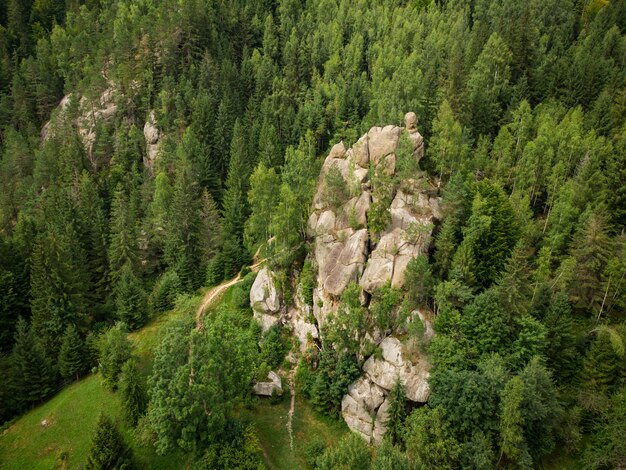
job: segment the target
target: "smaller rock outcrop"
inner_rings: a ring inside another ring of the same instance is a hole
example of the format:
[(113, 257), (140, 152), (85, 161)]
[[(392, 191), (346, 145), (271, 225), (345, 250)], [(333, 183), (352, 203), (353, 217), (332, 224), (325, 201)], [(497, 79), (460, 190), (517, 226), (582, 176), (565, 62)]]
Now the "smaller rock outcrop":
[(251, 288), (250, 295), (250, 301), (254, 314), (255, 318), (261, 325), (264, 332), (279, 321), (279, 317), (276, 315), (280, 310), (280, 299), (273, 280), (273, 274), (266, 266), (259, 271)]
[(392, 389), (398, 378), (404, 387), (407, 399), (416, 402), (427, 402), (429, 394), (428, 378), (429, 374), (429, 365), (425, 358), (421, 355), (412, 361), (407, 358), (403, 352), (402, 344), (396, 337), (388, 336), (379, 345), (382, 351), (382, 359), (372, 356), (366, 360), (362, 369), (371, 381), (388, 391)]
[(158, 128), (154, 111), (151, 111), (146, 122), (145, 123), (143, 131), (146, 144), (146, 157), (143, 164), (148, 168), (152, 168), (157, 157), (160, 147), (160, 132)]
[(263, 382), (258, 382), (254, 384), (252, 390), (254, 394), (262, 396), (282, 395), (283, 391), (282, 386), (282, 381), (279, 375), (275, 371), (270, 371), (268, 374), (269, 381)]

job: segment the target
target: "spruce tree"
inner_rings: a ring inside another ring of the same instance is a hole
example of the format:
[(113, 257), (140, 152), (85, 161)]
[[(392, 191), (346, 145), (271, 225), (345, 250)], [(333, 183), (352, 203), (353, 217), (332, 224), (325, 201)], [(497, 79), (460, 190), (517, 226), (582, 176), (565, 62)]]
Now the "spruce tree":
[(104, 414), (101, 414), (98, 420), (87, 459), (86, 468), (90, 470), (127, 469), (133, 468), (132, 455), (132, 451), (125, 441), (122, 435), (111, 418)]
[(244, 226), (248, 213), (248, 207), (246, 196), (248, 188), (249, 170), (249, 163), (246, 149), (248, 144), (245, 137), (245, 130), (238, 119), (235, 123), (230, 150), (230, 162), (223, 204), (224, 230), (225, 276), (231, 276), (235, 274), (247, 259), (247, 254), (243, 245), (243, 234)]
[(58, 362), (59, 371), (61, 375), (65, 380), (78, 379), (85, 368), (85, 357), (86, 353), (84, 344), (74, 324), (70, 324), (67, 328), (64, 336), (59, 355)]
[(114, 294), (117, 320), (124, 322), (132, 331), (144, 325), (147, 319), (147, 296), (140, 281), (133, 271), (130, 265), (127, 264), (122, 267), (119, 278), (114, 288)]
[(403, 386), (398, 377), (395, 383), (389, 394), (387, 400), (389, 400), (388, 417), (386, 424), (387, 428), (387, 432), (386, 436), (390, 438), (392, 443), (397, 444), (403, 440), (404, 430), (404, 421), (406, 417), (406, 397)]
[(145, 413), (148, 401), (146, 389), (141, 375), (134, 360), (129, 360), (123, 366), (119, 378), (119, 383), (118, 388), (121, 399), (122, 409), (128, 423), (134, 427), (137, 423), (139, 418)]
[(118, 280), (125, 265), (136, 266), (138, 255), (138, 239), (136, 227), (136, 218), (134, 209), (125, 191), (119, 186), (116, 190), (114, 195), (112, 204), (110, 228), (111, 233), (108, 253), (109, 265), (109, 271), (111, 279), (114, 284)]
[(112, 389), (116, 389), (119, 377), (122, 367), (132, 356), (133, 347), (131, 342), (128, 340), (126, 326), (122, 323), (118, 323), (101, 335), (98, 339), (98, 356), (99, 368), (103, 378), (105, 385)]
[(36, 339), (32, 330), (24, 319), (20, 317), (18, 321), (13, 349), (11, 357), (11, 368), (14, 381), (15, 393), (17, 399), (20, 404), (27, 406), (38, 402), (49, 395), (53, 391), (55, 375), (51, 361), (46, 356), (44, 350)]

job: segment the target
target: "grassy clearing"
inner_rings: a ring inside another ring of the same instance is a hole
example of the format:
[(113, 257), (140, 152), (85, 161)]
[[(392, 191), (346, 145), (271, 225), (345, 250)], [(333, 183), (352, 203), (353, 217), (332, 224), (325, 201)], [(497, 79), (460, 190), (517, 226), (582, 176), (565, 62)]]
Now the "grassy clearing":
[(316, 413), (305, 399), (296, 399), (293, 422), (294, 442), (294, 450), (290, 449), (289, 437), (286, 424), (288, 419), (289, 405), (289, 396), (285, 396), (279, 404), (270, 404), (269, 399), (260, 399), (257, 405), (251, 410), (242, 411), (242, 417), (251, 421), (254, 425), (269, 469), (285, 469), (310, 468), (306, 460), (306, 450), (308, 445), (315, 440), (319, 439), (327, 446), (332, 446), (349, 431), (343, 421), (329, 419)]
[[(0, 435), (0, 468), (9, 470), (66, 468), (71, 469), (77, 468), (85, 462), (96, 421), (101, 411), (119, 420), (121, 413), (119, 397), (102, 386), (99, 374), (93, 374), (68, 386), (50, 400), (24, 415)], [(138, 356), (143, 373), (148, 374), (152, 365), (152, 353), (160, 340), (163, 325), (179, 313), (170, 313), (156, 318), (144, 328), (130, 335), (135, 345), (135, 354)], [(185, 460), (179, 455), (159, 456), (151, 449), (138, 445), (132, 431), (120, 422), (121, 429), (134, 451), (139, 468), (170, 469), (181, 468), (181, 462)], [(40, 423), (47, 419), (48, 424), (45, 428)]]
[[(104, 412), (119, 420), (121, 429), (134, 452), (138, 468), (163, 469), (178, 469), (188, 467), (190, 458), (180, 453), (159, 457), (153, 449), (140, 445), (131, 430), (121, 422), (119, 397), (102, 386), (99, 374), (94, 374), (74, 383), (64, 389), (50, 400), (24, 415), (0, 435), (0, 468), (10, 470), (63, 468), (68, 469), (78, 469), (86, 460), (94, 428), (100, 412)], [(342, 421), (334, 421), (315, 413), (305, 400), (299, 398), (296, 402), (293, 424), (294, 438), (294, 451), (290, 449), (288, 432), (286, 426), (289, 408), (289, 394), (281, 403), (273, 405), (266, 399), (256, 399), (254, 408), (240, 411), (241, 418), (251, 421), (255, 427), (264, 452), (268, 469), (308, 468), (305, 456), (307, 445), (318, 438), (328, 446), (338, 441), (348, 430)], [(148, 375), (152, 369), (153, 353), (164, 333), (163, 326), (170, 320), (190, 313), (171, 312), (156, 318), (142, 329), (129, 335), (134, 344), (143, 374)], [(235, 287), (228, 289), (204, 314), (211, 315), (218, 308), (235, 308), (241, 303), (240, 294)], [(45, 419), (49, 424), (45, 428), (40, 424)]]

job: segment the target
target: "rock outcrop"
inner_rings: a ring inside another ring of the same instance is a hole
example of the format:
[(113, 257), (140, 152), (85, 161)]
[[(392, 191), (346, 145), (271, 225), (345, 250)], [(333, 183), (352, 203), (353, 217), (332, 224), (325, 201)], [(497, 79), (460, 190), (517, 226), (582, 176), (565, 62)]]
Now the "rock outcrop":
[(278, 313), (280, 310), (280, 301), (278, 293), (273, 280), (273, 274), (267, 267), (263, 267), (259, 272), (255, 279), (250, 292), (250, 303), (254, 313), (254, 317), (258, 320), (262, 327), (263, 331), (266, 331), (279, 321)]
[(52, 119), (43, 126), (41, 133), (41, 137), (42, 141), (46, 141), (54, 132), (55, 123), (57, 119), (63, 119), (72, 101), (78, 99), (78, 107), (79, 113), (74, 122), (78, 130), (78, 132), (89, 158), (93, 157), (93, 148), (96, 138), (96, 127), (98, 122), (109, 122), (115, 117), (118, 107), (115, 98), (115, 88), (111, 82), (96, 101), (90, 101), (84, 96), (74, 93), (66, 95), (59, 104)]
[(152, 169), (158, 155), (161, 146), (160, 131), (157, 126), (155, 112), (151, 111), (145, 124), (143, 129), (144, 137), (146, 144), (146, 156), (144, 160), (144, 165), (148, 168)]
[(254, 394), (262, 396), (282, 395), (283, 392), (282, 387), (282, 381), (279, 375), (273, 371), (268, 372), (268, 381), (264, 382), (256, 382), (253, 386), (252, 390)]
[[(403, 287), (405, 271), (411, 260), (428, 251), (434, 226), (441, 216), (437, 185), (423, 173), (413, 171), (410, 178), (397, 176), (396, 166), (410, 157), (418, 161), (424, 156), (424, 142), (416, 127), (417, 118), (413, 112), (405, 116), (405, 128), (396, 126), (373, 127), (349, 149), (341, 142), (333, 146), (322, 167), (306, 230), (313, 244), (311, 261), (318, 274), (311, 307), (306, 305), (296, 293), (294, 308), (283, 310), (269, 270), (261, 270), (251, 290), (250, 299), (255, 316), (265, 330), (280, 320), (284, 325), (289, 325), (303, 352), (324, 332), (324, 324), (338, 311), (343, 293), (352, 281), (361, 288), (360, 301), (367, 313), (371, 296), (380, 288), (388, 284), (395, 288)], [(419, 403), (427, 402), (428, 394), (429, 363), (414, 340), (402, 342), (407, 326), (398, 325), (396, 330), (382, 331), (375, 327), (364, 333), (360, 351), (363, 373), (349, 388), (341, 403), (342, 415), (349, 427), (370, 443), (380, 443), (385, 433), (390, 403), (387, 396), (398, 380), (403, 385), (407, 399)], [(420, 320), (424, 326), (423, 340), (428, 341), (434, 333), (429, 316), (416, 310), (407, 318), (407, 325)], [(376, 214), (384, 216), (373, 234), (368, 226), (375, 207)], [(403, 134), (407, 136), (414, 152), (402, 144)], [(368, 357), (364, 353), (373, 349), (378, 352)]]
[[(372, 128), (347, 150), (342, 142), (334, 146), (323, 164), (308, 224), (308, 233), (314, 240), (314, 259), (318, 269), (317, 286), (314, 291), (313, 312), (318, 324), (322, 326), (329, 316), (338, 310), (341, 296), (350, 282), (357, 282), (363, 290), (362, 301), (366, 307), (370, 295), (388, 283), (397, 288), (403, 285), (405, 271), (410, 261), (429, 249), (432, 231), (437, 220), (441, 217), (437, 185), (431, 183), (425, 174), (417, 174), (411, 179), (401, 179), (396, 176), (397, 153), (403, 133), (407, 133), (414, 150), (411, 157), (419, 161), (424, 156), (424, 142), (416, 127), (417, 118), (412, 112), (405, 116), (406, 128), (390, 126)], [(384, 435), (389, 404), (386, 396), (398, 379), (404, 387), (407, 399), (416, 402), (425, 402), (428, 398), (429, 365), (426, 357), (415, 348), (406, 348), (396, 335), (373, 330), (365, 336), (380, 349), (381, 354), (367, 358), (363, 364), (363, 375), (352, 384), (342, 401), (342, 415), (349, 427), (371, 443), (378, 443)], [(384, 188), (391, 203), (382, 209), (388, 211), (388, 223), (383, 230), (375, 234), (368, 231), (368, 220), (373, 204), (382, 204), (377, 179), (370, 180), (370, 175), (385, 174), (389, 187)], [(418, 313), (410, 321), (423, 321), (428, 339), (432, 334), (432, 327), (426, 317)], [(338, 174), (343, 181), (343, 192), (337, 184)]]

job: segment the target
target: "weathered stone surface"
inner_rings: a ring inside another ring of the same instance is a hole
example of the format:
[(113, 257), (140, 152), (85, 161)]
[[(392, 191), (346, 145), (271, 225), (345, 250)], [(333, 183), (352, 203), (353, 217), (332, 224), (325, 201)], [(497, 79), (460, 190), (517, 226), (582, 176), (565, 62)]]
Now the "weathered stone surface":
[(369, 156), (368, 135), (366, 134), (359, 139), (353, 146), (347, 157), (349, 161), (353, 161), (357, 165), (363, 168), (369, 168)]
[(253, 317), (260, 325), (263, 333), (265, 332), (278, 323), (280, 319), (278, 316), (264, 313), (257, 311), (253, 311)]
[(93, 147), (96, 137), (96, 123), (99, 121), (109, 121), (117, 114), (117, 104), (115, 100), (115, 87), (113, 83), (109, 82), (108, 86), (95, 102), (90, 102), (85, 96), (81, 96), (75, 93), (66, 95), (60, 102), (55, 111), (53, 118), (43, 126), (41, 133), (41, 137), (44, 142), (54, 133), (56, 121), (63, 118), (69, 105), (73, 100), (78, 99), (79, 115), (74, 121), (78, 129), (78, 133), (89, 158), (93, 157)]
[(252, 390), (254, 394), (264, 396), (271, 396), (274, 392), (274, 394), (281, 395), (283, 391), (282, 388), (282, 382), (280, 376), (273, 371), (270, 371), (268, 375), (269, 381), (265, 382), (258, 382), (254, 384)]
[(349, 428), (360, 435), (370, 444), (372, 434), (374, 421), (367, 409), (350, 395), (346, 394), (342, 400), (342, 415)]
[(350, 281), (357, 280), (363, 271), (366, 255), (368, 235), (367, 230), (363, 229), (353, 232), (351, 228), (346, 230), (338, 234), (338, 240), (347, 239), (335, 243), (328, 256), (324, 259), (317, 259), (320, 269), (320, 273), (328, 273), (323, 280), (323, 286), (326, 291), (333, 295), (338, 296), (345, 290)]
[(366, 376), (362, 376), (349, 386), (348, 393), (342, 400), (342, 414), (350, 429), (358, 433), (369, 443), (379, 443), (386, 430), (385, 423), (387, 419), (386, 391), (374, 383)]
[(280, 309), (280, 304), (279, 297), (272, 278), (272, 273), (268, 268), (264, 267), (259, 272), (252, 286), (250, 293), (250, 303), (254, 311), (263, 314), (268, 314), (277, 313)]
[(349, 228), (365, 228), (367, 225), (367, 213), (371, 204), (371, 194), (367, 191), (363, 191), (359, 197), (352, 198), (341, 207), (336, 218), (334, 226), (335, 230), (341, 230)]
[(150, 145), (158, 143), (160, 133), (158, 128), (156, 126), (156, 119), (154, 111), (151, 111), (149, 115), (148, 119), (145, 123), (143, 131), (146, 144)]
[(405, 115), (404, 120), (407, 132), (409, 133), (409, 137), (413, 145), (414, 155), (418, 161), (422, 159), (424, 155), (424, 141), (422, 135), (418, 132), (417, 127), (418, 120), (416, 115), (414, 112), (410, 112)]
[(358, 402), (362, 404), (367, 409), (373, 412), (381, 405), (385, 398), (385, 391), (373, 382), (367, 376), (362, 376), (350, 385), (347, 392)]
[(329, 156), (333, 158), (344, 158), (346, 154), (346, 149), (344, 144), (343, 141), (341, 141), (333, 146), (330, 151)]
[(288, 322), (292, 329), (294, 336), (298, 339), (300, 352), (305, 352), (309, 346), (309, 340), (315, 340), (319, 338), (319, 333), (315, 324), (310, 323), (307, 319), (307, 317), (310, 311), (312, 314), (312, 308), (308, 306), (298, 305), (297, 308), (291, 309), (288, 315)]
[(372, 437), (372, 443), (376, 445), (381, 443), (387, 431), (387, 427), (386, 424), (389, 418), (388, 409), (389, 411), (390, 404), (389, 400), (385, 398), (385, 400), (378, 409), (375, 417), (373, 430)]
[(363, 364), (363, 371), (367, 374), (368, 378), (378, 385), (386, 390), (391, 390), (398, 378), (405, 388), (407, 399), (417, 402), (426, 402), (429, 395), (428, 376), (429, 378), (429, 365), (424, 357), (420, 356), (415, 364), (403, 357), (402, 349), (402, 345), (397, 338), (389, 336), (380, 343), (383, 359), (381, 360), (372, 356)]
[(394, 125), (389, 125), (382, 128), (378, 127), (375, 127), (370, 130), (367, 135), (368, 139), (369, 160), (378, 166), (381, 158), (394, 153), (398, 145), (400, 135), (403, 129)]

